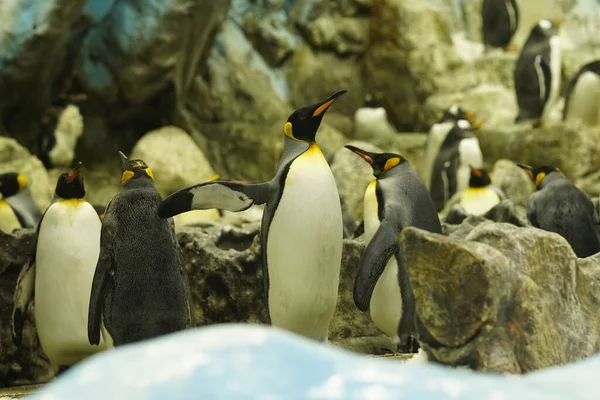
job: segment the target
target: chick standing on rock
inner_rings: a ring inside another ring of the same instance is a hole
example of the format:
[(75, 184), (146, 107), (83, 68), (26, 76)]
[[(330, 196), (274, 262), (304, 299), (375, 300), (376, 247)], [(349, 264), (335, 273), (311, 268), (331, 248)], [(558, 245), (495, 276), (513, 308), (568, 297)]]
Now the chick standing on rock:
[(38, 224), (42, 216), (41, 211), (33, 199), (28, 184), (27, 179), (22, 175), (13, 172), (0, 175), (0, 230), (6, 233), (11, 233), (14, 229), (23, 228), (35, 228)]
[(592, 201), (587, 194), (568, 181), (558, 168), (549, 166), (535, 167), (519, 164), (535, 183), (538, 191), (530, 196), (528, 204), (528, 219), (533, 226), (547, 231), (558, 233), (568, 241), (578, 257), (583, 258), (593, 255), (600, 251), (600, 242), (597, 236), (595, 227), (599, 224)]
[(476, 215), (483, 215), (497, 204), (506, 199), (506, 195), (498, 188), (492, 185), (488, 172), (484, 169), (478, 169), (471, 166), (471, 174), (468, 188), (463, 192), (459, 203), (463, 208), (467, 214)]
[(122, 161), (122, 190), (110, 200), (104, 215), (100, 243), (100, 253), (94, 276), (89, 307), (88, 336), (90, 344), (99, 344), (101, 329), (103, 338), (110, 337), (116, 346), (139, 341), (181, 330), (193, 324), (192, 306), (187, 275), (184, 269), (181, 252), (175, 235), (173, 221), (158, 218), (157, 211), (162, 199), (155, 187), (152, 171), (142, 160), (129, 160), (121, 153)]
[(438, 122), (432, 125), (427, 136), (425, 147), (424, 161), (422, 167), (422, 178), (428, 190), (430, 190), (432, 170), (437, 156), (441, 147), (449, 133), (453, 128), (457, 121), (464, 120), (469, 123), (472, 123), (476, 128), (483, 124), (478, 121), (474, 121), (475, 115), (456, 105), (453, 105), (444, 111)]
[(21, 344), (22, 332), (28, 304), (35, 290), (35, 322), (41, 346), (48, 358), (55, 373), (107, 347), (106, 342), (102, 341), (100, 347), (90, 346), (87, 337), (87, 321), (92, 281), (100, 249), (101, 222), (94, 208), (83, 199), (85, 192), (83, 178), (79, 170), (81, 162), (69, 173), (62, 173), (57, 182), (54, 201), (46, 210), (37, 229), (34, 259), (24, 267), (18, 279), (15, 291), (12, 325), (13, 339), (17, 345)]
[(436, 233), (441, 233), (441, 225), (433, 203), (422, 181), (412, 169), (408, 161), (400, 155), (387, 153), (373, 153), (349, 145), (344, 146), (357, 154), (372, 166), (375, 179), (368, 185), (364, 199), (364, 221), (365, 239), (368, 245), (360, 260), (354, 286), (354, 302), (361, 311), (370, 310), (371, 318), (377, 327), (392, 338), (399, 338), (400, 345), (405, 345), (408, 337), (416, 335), (415, 322), (416, 315), (414, 295), (408, 277), (407, 269), (403, 262), (398, 240), (400, 232), (407, 226), (413, 226)]
[(284, 126), (284, 150), (274, 178), (270, 182), (251, 184), (223, 181), (217, 181), (199, 184), (180, 191), (166, 198), (159, 210), (159, 215), (165, 218), (194, 209), (220, 208), (231, 211), (244, 211), (254, 204), (266, 204), (261, 225), (261, 247), (265, 285), (269, 315), (273, 325), (312, 339), (326, 342), (330, 323), (337, 303), (343, 234), (343, 226), (340, 199), (334, 178), (330, 168), (315, 140), (318, 128), (326, 111), (346, 90), (340, 90), (321, 102), (298, 109), (290, 116)]
[(548, 20), (541, 20), (533, 28), (527, 41), (522, 49), (516, 64), (514, 74), (515, 88), (519, 112), (515, 122), (532, 121), (535, 127), (543, 126), (550, 114), (559, 97), (559, 91), (561, 76), (561, 56), (562, 52), (558, 32), (561, 20), (552, 22)]

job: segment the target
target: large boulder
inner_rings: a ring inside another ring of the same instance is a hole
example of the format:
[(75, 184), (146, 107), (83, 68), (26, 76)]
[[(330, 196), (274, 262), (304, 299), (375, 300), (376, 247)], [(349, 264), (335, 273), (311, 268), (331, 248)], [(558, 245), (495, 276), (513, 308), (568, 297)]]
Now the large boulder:
[(522, 373), (584, 359), (600, 350), (600, 320), (596, 311), (600, 305), (600, 298), (593, 288), (600, 283), (600, 256), (578, 259), (565, 239), (559, 235), (533, 228), (521, 228), (508, 224), (487, 222), (476, 225), (464, 239), (438, 235), (414, 228), (406, 228), (401, 235), (401, 244), (416, 300), (416, 306), (422, 322), (420, 342), (433, 359), (445, 364), (464, 365), (477, 370), (505, 373)]
[(16, 172), (25, 176), (28, 181), (33, 198), (42, 211), (49, 205), (52, 197), (52, 189), (49, 190), (50, 185), (47, 172), (41, 161), (30, 153), (27, 149), (19, 144), (16, 140), (9, 138), (0, 136), (0, 174), (10, 172)]

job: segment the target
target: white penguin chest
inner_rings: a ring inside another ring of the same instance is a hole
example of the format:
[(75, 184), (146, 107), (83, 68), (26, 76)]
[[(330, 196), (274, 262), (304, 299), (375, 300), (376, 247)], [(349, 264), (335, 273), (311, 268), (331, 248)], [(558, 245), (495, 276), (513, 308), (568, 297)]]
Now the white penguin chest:
[(355, 136), (358, 138), (370, 138), (376, 136), (383, 136), (395, 134), (395, 130), (388, 121), (386, 110), (382, 107), (375, 108), (363, 107), (357, 110), (355, 114), (355, 126), (356, 132)]
[(561, 76), (561, 54), (562, 54), (560, 38), (558, 35), (554, 35), (550, 40), (550, 59), (551, 81), (550, 94), (548, 100), (544, 106), (543, 119), (547, 120), (559, 97), (559, 92)]
[(69, 365), (86, 355), (102, 349), (102, 341), (100, 348), (89, 345), (87, 338), (87, 321), (92, 281), (99, 254), (101, 223), (94, 208), (88, 203), (81, 200), (64, 200), (51, 205), (45, 214), (40, 227), (36, 251), (35, 305), (35, 317), (41, 345), (53, 364), (58, 365)]
[(578, 119), (590, 125), (597, 125), (600, 121), (600, 77), (594, 73), (589, 71), (582, 74), (579, 78), (570, 96), (566, 116), (568, 120)]
[(501, 201), (500, 198), (496, 192), (486, 187), (482, 188), (469, 188), (462, 193), (460, 204), (468, 215), (480, 215), (484, 214)]
[(339, 279), (343, 233), (340, 199), (332, 173), (319, 148), (314, 144), (291, 164), (284, 185), (282, 195), (270, 225), (267, 237), (267, 257), (269, 285), (269, 310), (272, 324), (317, 340), (326, 340), (328, 328), (336, 306)]
[[(392, 256), (388, 262), (374, 289), (369, 308), (371, 318), (376, 326), (387, 335), (392, 337), (396, 337), (398, 328), (402, 314), (402, 302), (400, 289), (398, 281), (398, 269), (395, 256)], [(380, 221), (378, 215), (378, 203), (376, 195), (376, 181), (374, 180), (369, 185), (365, 193), (364, 202), (364, 230), (365, 241), (367, 245), (371, 240), (380, 226)]]
[(16, 215), (10, 206), (5, 200), (1, 199), (0, 202), (0, 230), (6, 233), (11, 233), (14, 229), (21, 228), (21, 225)]
[(459, 145), (459, 154), (460, 158), (459, 167), (457, 173), (457, 192), (461, 192), (467, 189), (470, 178), (470, 167), (479, 168), (483, 168), (483, 158), (479, 143), (477, 138), (462, 139)]
[(431, 176), (436, 158), (442, 145), (453, 125), (452, 123), (437, 123), (432, 126), (428, 135), (426, 145), (425, 153), (422, 168), (422, 178), (427, 188), (429, 189), (431, 184)]

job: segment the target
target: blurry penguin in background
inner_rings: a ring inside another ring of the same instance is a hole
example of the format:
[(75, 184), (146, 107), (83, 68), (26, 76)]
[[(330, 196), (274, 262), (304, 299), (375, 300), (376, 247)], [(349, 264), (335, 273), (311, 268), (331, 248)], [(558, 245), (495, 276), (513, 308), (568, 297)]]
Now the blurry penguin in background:
[(515, 88), (519, 112), (515, 122), (532, 121), (535, 127), (543, 126), (559, 96), (559, 89), (561, 78), (561, 53), (560, 40), (558, 33), (562, 20), (553, 21), (541, 20), (533, 28), (518, 58), (514, 73)]
[(587, 64), (580, 69), (570, 82), (567, 91), (563, 116), (563, 120), (579, 120), (589, 125), (596, 125), (600, 124), (600, 60), (598, 60)]
[(383, 97), (383, 93), (378, 93), (374, 94), (368, 93), (365, 98), (363, 106), (357, 109), (354, 116), (354, 132), (353, 137), (361, 139), (366, 139), (374, 137), (381, 137), (397, 133), (394, 127), (389, 121), (387, 112), (382, 103)]
[(519, 167), (523, 169), (535, 183), (538, 190), (529, 197), (528, 206), (528, 218), (532, 226), (548, 231), (557, 233), (564, 237), (572, 247), (577, 257), (584, 258), (600, 252), (600, 242), (596, 234), (596, 228), (599, 223), (592, 201), (587, 194), (568, 181), (558, 168), (550, 166), (535, 167), (519, 164)]
[(440, 119), (434, 124), (431, 127), (426, 141), (424, 159), (422, 167), (422, 178), (428, 190), (430, 190), (431, 182), (431, 176), (435, 160), (444, 141), (458, 120), (463, 120), (468, 123), (472, 123), (476, 128), (483, 124), (478, 121), (474, 121), (475, 115), (456, 105), (453, 105), (444, 111)]
[(481, 168), (483, 164), (483, 159), (478, 140), (475, 135), (476, 128), (471, 125), (467, 120), (461, 119), (455, 123), (445, 139), (435, 160), (431, 176), (430, 193), (435, 205), (437, 211), (439, 212), (443, 209), (446, 202), (457, 192), (462, 192), (468, 188), (471, 174), (471, 166), (477, 168)]
[(502, 48), (508, 51), (508, 46), (517, 29), (519, 22), (519, 10), (516, 0), (484, 0), (482, 7), (482, 28), (483, 42), (486, 47), (491, 47)]
[(38, 206), (33, 199), (27, 180), (23, 175), (12, 172), (0, 174), (0, 230), (10, 234), (14, 229), (23, 228), (35, 228), (43, 215)]
[(52, 107), (46, 114), (43, 119), (38, 136), (38, 155), (45, 167), (49, 169), (55, 167), (68, 167), (72, 164), (75, 154), (75, 148), (79, 139), (83, 132), (83, 119), (77, 106), (69, 103), (63, 110), (59, 107)]
[(506, 199), (506, 196), (503, 191), (493, 185), (488, 173), (485, 169), (481, 168), (480, 169), (471, 167), (471, 173), (469, 183), (469, 187), (463, 192), (459, 203), (463, 208), (467, 214), (474, 215), (483, 215), (497, 204)]

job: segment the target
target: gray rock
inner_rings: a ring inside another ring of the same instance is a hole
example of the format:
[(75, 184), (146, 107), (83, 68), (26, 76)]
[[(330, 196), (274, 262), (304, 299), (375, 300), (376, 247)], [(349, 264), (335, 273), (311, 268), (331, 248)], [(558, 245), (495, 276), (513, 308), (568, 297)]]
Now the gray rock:
[(577, 180), (575, 185), (577, 186), (591, 196), (594, 197), (600, 196), (600, 171), (598, 171), (590, 174)]
[(328, 16), (324, 15), (319, 17), (306, 27), (305, 32), (305, 36), (308, 42), (315, 48), (327, 50), (332, 50), (340, 55), (361, 54), (365, 52), (369, 42), (369, 19), (338, 16)]
[[(513, 203), (509, 200), (504, 200), (493, 207), (479, 218), (472, 218), (468, 224), (471, 228), (482, 222), (482, 218), (488, 220), (495, 222), (509, 223), (513, 225), (521, 227), (530, 226), (527, 217), (526, 209)], [(448, 225), (461, 225), (469, 216), (464, 209), (459, 203), (455, 203), (449, 209), (446, 216), (443, 221), (446, 226), (446, 233), (452, 235), (454, 231), (459, 228), (453, 227), (448, 227)]]
[(421, 344), (437, 362), (452, 365), (465, 365), (477, 370), (501, 373), (522, 373), (575, 361), (588, 357), (599, 350), (600, 321), (595, 311), (600, 305), (600, 297), (593, 288), (600, 280), (600, 255), (578, 260), (566, 241), (559, 235), (533, 228), (519, 228), (509, 224), (485, 223), (474, 228), (465, 240), (434, 234), (413, 228), (405, 229), (401, 235), (401, 243), (415, 295), (417, 310), (423, 323)]
[(147, 133), (137, 143), (129, 156), (133, 159), (142, 159), (152, 169), (157, 189), (162, 196), (166, 196), (186, 187), (200, 183), (216, 175), (206, 157), (193, 140), (187, 133), (176, 127), (168, 126)]
[[(355, 153), (343, 147), (336, 152), (331, 163), (331, 167), (343, 205), (346, 209), (349, 215), (357, 222), (362, 221), (364, 207), (363, 202), (365, 191), (368, 185), (374, 179), (372, 167)], [(369, 143), (357, 141), (352, 141), (347, 144), (355, 146), (368, 151), (377, 152), (384, 152), (379, 148)]]
[(576, 121), (569, 121), (565, 123), (558, 123), (542, 129), (533, 129), (523, 125), (488, 127), (481, 128), (478, 136), (482, 152), (485, 156), (487, 164), (502, 159), (510, 159), (524, 164), (535, 165), (553, 165), (559, 167), (569, 179), (576, 180), (591, 173), (595, 172), (599, 163), (600, 145), (600, 127), (588, 127)]
[(250, 18), (245, 20), (244, 29), (246, 34), (252, 41), (258, 51), (269, 64), (273, 67), (277, 67), (284, 63), (293, 53), (299, 42), (295, 36), (286, 28), (284, 19), (281, 18), (281, 14), (263, 16), (258, 18)]
[[(476, 85), (476, 79), (473, 68), (462, 61), (454, 49), (448, 27), (438, 12), (426, 3), (418, 0), (374, 0), (371, 21), (371, 43), (364, 60), (365, 82), (369, 91), (381, 91), (384, 95), (384, 104), (398, 130), (429, 129), (422, 123), (424, 102), (432, 94), (457, 92)], [(399, 81), (398, 76), (403, 76)]]
[(48, 190), (49, 186), (48, 174), (42, 162), (36, 157), (30, 154), (28, 150), (13, 139), (0, 136), (0, 173), (12, 172), (16, 172), (25, 176), (28, 181), (34, 201), (43, 210), (50, 204), (52, 192), (52, 189)]
[(507, 198), (517, 205), (527, 207), (528, 198), (536, 190), (534, 184), (526, 173), (512, 161), (504, 159), (500, 159), (495, 164), (491, 176), (493, 184), (502, 190), (506, 194)]

